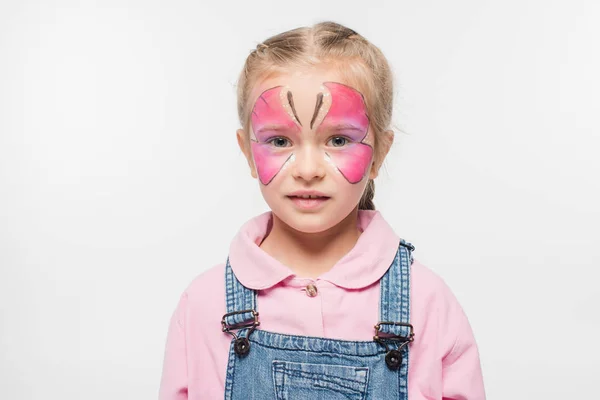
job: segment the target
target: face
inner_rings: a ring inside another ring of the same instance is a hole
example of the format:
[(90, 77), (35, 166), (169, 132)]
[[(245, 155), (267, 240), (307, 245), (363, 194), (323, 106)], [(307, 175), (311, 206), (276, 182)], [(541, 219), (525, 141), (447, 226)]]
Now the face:
[(374, 140), (363, 96), (358, 89), (346, 83), (334, 69), (323, 68), (317, 69), (294, 70), (291, 74), (281, 74), (259, 82), (251, 93), (252, 105), (250, 137), (250, 149), (245, 151), (252, 169), (253, 176), (258, 177), (262, 193), (267, 203), (278, 218), (294, 229), (308, 233), (320, 232), (329, 229), (343, 220), (358, 204), (369, 178), (373, 178), (377, 174), (373, 169), (373, 148)]

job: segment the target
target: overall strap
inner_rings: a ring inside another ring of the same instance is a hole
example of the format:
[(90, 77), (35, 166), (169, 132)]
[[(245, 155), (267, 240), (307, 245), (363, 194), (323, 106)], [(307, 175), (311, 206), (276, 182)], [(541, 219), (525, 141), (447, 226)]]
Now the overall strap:
[(385, 362), (390, 370), (398, 370), (398, 379), (399, 399), (408, 400), (408, 379), (409, 345), (414, 339), (413, 328), (410, 322), (410, 266), (414, 261), (411, 252), (415, 249), (413, 245), (401, 239), (396, 255), (392, 264), (380, 281), (381, 292), (380, 299), (380, 321), (376, 326), (375, 340), (386, 348)]
[[(393, 263), (381, 279), (381, 293), (379, 307), (379, 314), (381, 322), (398, 322), (406, 324), (410, 324), (410, 266), (413, 262), (412, 251), (416, 248), (412, 245), (401, 238)], [(403, 325), (382, 324), (380, 331), (387, 334), (410, 337), (410, 327)]]
[(232, 269), (228, 257), (225, 269), (226, 291), (226, 309), (227, 313), (223, 319), (226, 325), (232, 326), (236, 326), (255, 319), (256, 308), (257, 304), (256, 297), (256, 292), (243, 286), (235, 276)]
[(412, 327), (410, 324), (410, 266), (414, 260), (411, 253), (416, 248), (411, 244), (401, 238), (396, 255), (392, 264), (380, 281), (381, 292), (380, 295), (380, 320), (378, 332), (388, 335), (393, 335), (408, 338), (412, 337)]

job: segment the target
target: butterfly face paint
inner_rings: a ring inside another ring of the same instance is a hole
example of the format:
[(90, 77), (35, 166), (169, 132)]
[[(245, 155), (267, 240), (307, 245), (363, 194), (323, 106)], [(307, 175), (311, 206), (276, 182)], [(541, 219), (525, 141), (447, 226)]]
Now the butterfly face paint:
[(331, 96), (318, 96), (313, 123), (318, 126), (317, 133), (326, 132), (345, 138), (347, 144), (337, 147), (329, 147), (325, 155), (333, 163), (348, 182), (353, 184), (361, 181), (365, 175), (372, 160), (373, 148), (368, 144), (364, 142), (368, 132), (369, 122), (363, 97), (361, 93), (346, 85), (332, 82), (327, 82), (323, 84), (328, 90)]
[[(327, 146), (323, 155), (324, 159), (350, 183), (358, 183), (363, 179), (372, 160), (373, 150), (371, 146), (364, 142), (368, 132), (369, 122), (363, 97), (361, 93), (346, 85), (332, 82), (325, 82), (318, 93), (313, 116), (310, 122), (310, 129), (317, 127), (316, 134), (320, 136), (328, 136), (344, 140), (341, 146)], [(256, 101), (251, 116), (252, 131), (251, 146), (259, 178), (263, 185), (269, 184), (275, 176), (295, 159), (291, 146), (275, 146), (275, 141), (282, 137), (291, 137), (301, 139), (302, 125), (295, 110), (292, 93), (288, 87), (278, 86), (263, 92)]]
[(301, 125), (298, 119), (293, 106), (293, 95), (286, 87), (279, 86), (267, 90), (257, 99), (252, 112), (251, 121), (254, 138), (251, 138), (251, 146), (259, 178), (263, 185), (269, 184), (279, 171), (283, 169), (285, 165), (294, 160), (293, 155), (288, 147), (277, 147), (272, 144), (273, 140), (280, 136), (292, 133), (299, 134)]

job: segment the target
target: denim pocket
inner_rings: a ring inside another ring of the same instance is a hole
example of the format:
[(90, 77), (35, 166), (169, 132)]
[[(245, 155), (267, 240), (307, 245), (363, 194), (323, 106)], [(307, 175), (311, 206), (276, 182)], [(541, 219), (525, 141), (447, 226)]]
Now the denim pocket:
[(312, 400), (323, 399), (340, 400), (344, 399), (359, 400), (365, 399), (368, 385), (369, 371), (368, 367), (359, 367), (338, 365), (302, 363), (274, 360), (272, 366), (275, 388), (276, 400), (290, 400), (310, 398)]

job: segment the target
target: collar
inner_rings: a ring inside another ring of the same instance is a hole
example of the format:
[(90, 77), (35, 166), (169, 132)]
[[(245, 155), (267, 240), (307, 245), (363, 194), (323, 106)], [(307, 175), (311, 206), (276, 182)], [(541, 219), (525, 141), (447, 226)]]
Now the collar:
[[(327, 272), (320, 276), (317, 280), (325, 280), (337, 286), (349, 289), (359, 289), (370, 285), (380, 279), (390, 266), (396, 254), (400, 239), (383, 217), (379, 211), (367, 210), (358, 210), (358, 227), (362, 232), (353, 248), (345, 255)], [(268, 211), (253, 218), (246, 222), (234, 238), (230, 246), (229, 258), (232, 270), (242, 285), (253, 290), (261, 290), (269, 288), (288, 278), (296, 276), (292, 270), (265, 252), (259, 246), (269, 229), (272, 221), (272, 212)]]

